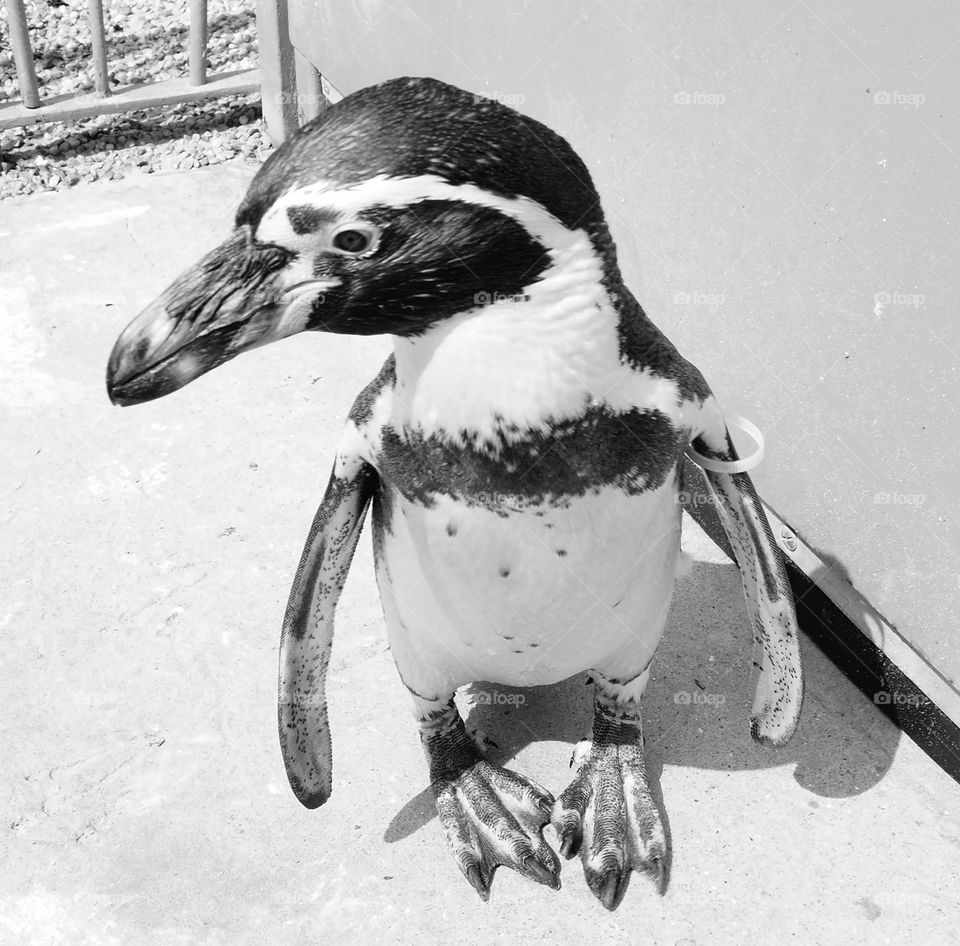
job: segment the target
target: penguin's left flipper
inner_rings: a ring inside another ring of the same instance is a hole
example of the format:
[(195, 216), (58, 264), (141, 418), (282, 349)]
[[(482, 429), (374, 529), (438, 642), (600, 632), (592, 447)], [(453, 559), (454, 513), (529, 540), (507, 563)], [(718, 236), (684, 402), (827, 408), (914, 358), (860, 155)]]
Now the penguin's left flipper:
[[(781, 556), (759, 498), (748, 474), (705, 471), (704, 475), (713, 493), (720, 519), (739, 564), (746, 602), (754, 631), (754, 661), (758, 672), (751, 718), (751, 734), (761, 744), (781, 746), (791, 738), (798, 723), (803, 697), (803, 678), (796, 617), (793, 597)], [(713, 415), (713, 422), (691, 441), (695, 450), (710, 460), (737, 461), (738, 456), (726, 425), (718, 413)]]
[(347, 439), (340, 446), (327, 489), (313, 521), (292, 586), (284, 618), (280, 650), (278, 697), (278, 721), (281, 746), (288, 779), (297, 798), (308, 808), (320, 807), (330, 796), (332, 784), (332, 755), (325, 688), (325, 681), (331, 650), (335, 607), (345, 582), (368, 507), (379, 481), (375, 469), (355, 453)]
[(467, 733), (451, 694), (446, 701), (435, 701), (436, 708), (419, 721), (421, 738), (427, 756), (438, 815), (449, 847), (461, 871), (484, 902), (488, 901), (496, 867), (507, 866), (536, 882), (558, 890), (560, 886), (560, 861), (542, 835), (554, 804), (554, 797), (547, 790), (524, 776), (488, 762)]

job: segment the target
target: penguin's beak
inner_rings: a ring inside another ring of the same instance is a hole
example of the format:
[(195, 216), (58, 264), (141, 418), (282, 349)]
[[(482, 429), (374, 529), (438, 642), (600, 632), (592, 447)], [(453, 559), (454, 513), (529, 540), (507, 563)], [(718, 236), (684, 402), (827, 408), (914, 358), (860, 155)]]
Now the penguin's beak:
[(137, 404), (167, 395), (244, 351), (305, 330), (310, 310), (309, 295), (293, 293), (282, 285), (282, 273), (291, 255), (281, 247), (254, 244), (247, 227), (241, 227), (227, 240), (183, 274), (125, 328), (112, 349), (107, 370), (107, 390), (112, 402), (121, 405)]

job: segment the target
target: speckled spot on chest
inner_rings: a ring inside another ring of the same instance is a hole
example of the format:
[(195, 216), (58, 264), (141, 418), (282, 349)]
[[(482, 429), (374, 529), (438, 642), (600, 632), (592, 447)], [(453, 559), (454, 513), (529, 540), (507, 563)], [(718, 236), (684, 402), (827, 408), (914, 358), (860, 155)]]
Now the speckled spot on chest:
[[(396, 652), (408, 648), (422, 659), (450, 661), (484, 679), (548, 682), (588, 666), (591, 658), (611, 651), (641, 628), (644, 609), (656, 609), (672, 589), (679, 537), (680, 512), (672, 479), (658, 489), (631, 494), (613, 487), (553, 504), (510, 506), (508, 497), (501, 497), (495, 509), (436, 494), (428, 505), (393, 492), (391, 524), (378, 553), (378, 567), (396, 608), (397, 624), (390, 632)], [(655, 555), (645, 553), (660, 544)]]

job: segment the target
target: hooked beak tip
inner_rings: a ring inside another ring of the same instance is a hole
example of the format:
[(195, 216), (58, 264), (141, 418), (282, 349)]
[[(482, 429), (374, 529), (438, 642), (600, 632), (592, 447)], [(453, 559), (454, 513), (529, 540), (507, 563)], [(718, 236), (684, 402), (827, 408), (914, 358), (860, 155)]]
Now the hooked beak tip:
[(130, 343), (126, 330), (115, 344), (109, 358), (106, 375), (106, 390), (111, 403), (117, 406), (125, 406), (137, 402), (125, 395), (124, 390), (125, 386), (136, 377), (138, 360), (133, 351), (137, 346)]
[(175, 383), (169, 362), (177, 347), (177, 322), (170, 317), (163, 304), (155, 303), (142, 312), (122, 331), (112, 350), (107, 364), (106, 385), (108, 397), (115, 406), (128, 406), (149, 401), (181, 386), (185, 382)]
[(113, 384), (109, 378), (106, 385), (108, 397), (112, 405), (119, 407), (124, 407), (139, 403), (137, 399), (125, 396), (122, 392), (120, 387)]

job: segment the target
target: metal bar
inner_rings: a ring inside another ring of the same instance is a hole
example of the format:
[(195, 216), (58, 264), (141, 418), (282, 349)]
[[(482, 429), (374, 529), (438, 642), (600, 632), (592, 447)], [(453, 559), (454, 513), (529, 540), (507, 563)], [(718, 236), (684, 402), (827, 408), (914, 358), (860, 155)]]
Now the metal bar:
[(207, 0), (190, 0), (190, 45), (189, 49), (190, 79), (191, 85), (198, 86), (206, 84), (206, 50), (208, 39)]
[(261, 92), (264, 123), (269, 136), (279, 144), (298, 127), (294, 50), (290, 39), (287, 6), (287, 0), (256, 0), (256, 16), (262, 85)]
[(102, 0), (88, 0), (88, 14), (92, 45), (92, 58), (95, 86), (98, 93), (102, 96), (110, 95), (103, 10)]
[(40, 107), (40, 100), (35, 71), (33, 65), (33, 58), (23, 0), (6, 0), (6, 8), (22, 103), (24, 107), (32, 109)]
[(307, 57), (295, 48), (294, 52), (295, 66), (295, 80), (298, 105), (298, 112), (299, 122), (301, 126), (316, 118), (327, 104), (322, 91), (320, 74)]
[(23, 104), (0, 105), (0, 130), (48, 122), (80, 119), (105, 114), (119, 113), (154, 106), (196, 101), (222, 96), (252, 93), (260, 90), (260, 73), (256, 68), (213, 77), (210, 82), (202, 86), (192, 86), (186, 76), (122, 90), (105, 99), (98, 94), (64, 95), (46, 99), (40, 109), (26, 109)]

